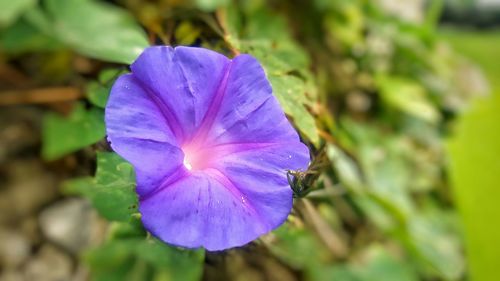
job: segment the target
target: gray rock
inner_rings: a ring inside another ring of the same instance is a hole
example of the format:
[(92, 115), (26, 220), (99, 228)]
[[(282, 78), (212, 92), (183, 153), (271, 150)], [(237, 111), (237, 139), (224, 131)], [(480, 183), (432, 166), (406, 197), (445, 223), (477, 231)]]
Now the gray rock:
[(22, 273), (18, 271), (11, 270), (7, 270), (3, 272), (2, 273), (0, 276), (0, 281), (25, 281), (25, 280)]
[(79, 198), (69, 198), (57, 202), (42, 211), (39, 217), (39, 222), (42, 233), (48, 240), (63, 247), (72, 253), (76, 254), (90, 244), (94, 223), (96, 219), (96, 215), (90, 204), (87, 200)]
[(40, 162), (36, 160), (22, 160), (12, 162), (7, 172), (8, 184), (0, 192), (0, 223), (16, 223), (23, 218), (38, 211), (43, 206), (52, 201), (58, 196), (59, 192), (53, 175), (47, 172)]
[(41, 247), (41, 248), (37, 255), (31, 259), (29, 261), (26, 265), (24, 273), (25, 276), (25, 280), (50, 281), (64, 281), (71, 280), (72, 270), (72, 263), (70, 257), (52, 245), (46, 244)]
[(84, 265), (83, 264), (79, 264), (75, 271), (75, 272), (72, 278), (72, 281), (87, 281), (91, 280), (89, 269)]
[(20, 222), (19, 227), (20, 231), (29, 239), (32, 245), (36, 245), (41, 243), (41, 239), (40, 230), (39, 230), (37, 217), (35, 214), (25, 218)]
[(15, 230), (7, 229), (0, 229), (0, 264), (4, 267), (8, 269), (12, 269), (20, 266), (24, 262), (26, 261), (30, 254), (31, 246), (27, 238), (20, 232)]
[(20, 153), (37, 149), (40, 142), (40, 125), (43, 113), (42, 109), (31, 106), (16, 106), (12, 107), (3, 107), (0, 111), (0, 165), (9, 165), (12, 159), (13, 158)]

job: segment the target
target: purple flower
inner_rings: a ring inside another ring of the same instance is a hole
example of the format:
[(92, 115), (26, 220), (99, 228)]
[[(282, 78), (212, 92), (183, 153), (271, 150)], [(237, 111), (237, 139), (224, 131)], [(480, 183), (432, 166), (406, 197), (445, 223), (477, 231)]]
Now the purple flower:
[(139, 208), (145, 228), (158, 238), (168, 243), (190, 248), (203, 247), (209, 250), (220, 250), (245, 244), (281, 225), (286, 219), (292, 207), (292, 192), (286, 177), (287, 170), (306, 169), (310, 159), (307, 147), (300, 142), (298, 135), (286, 118), (258, 61), (249, 55), (240, 55), (231, 60), (221, 54), (202, 48), (156, 46), (146, 49), (131, 66), (132, 73), (121, 76), (113, 86), (106, 109), (106, 121), (108, 138), (114, 150), (133, 165), (136, 172)]

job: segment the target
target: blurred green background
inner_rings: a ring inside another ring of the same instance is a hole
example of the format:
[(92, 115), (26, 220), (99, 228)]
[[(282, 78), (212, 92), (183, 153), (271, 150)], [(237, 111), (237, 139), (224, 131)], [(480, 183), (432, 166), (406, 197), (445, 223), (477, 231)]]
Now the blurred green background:
[[(500, 81), (500, 1), (492, 0), (399, 0), (314, 0), (310, 1), (218, 0), (0, 0), (0, 280), (242, 280), (313, 280), (366, 281), (457, 280), (500, 281), (500, 226), (495, 222), (500, 215)], [(138, 215), (132, 166), (111, 151), (105, 139), (103, 112), (111, 85), (146, 46), (156, 44), (200, 46), (232, 56), (248, 52), (259, 59), (286, 114), (311, 150), (312, 162), (308, 171), (298, 172), (292, 185), (296, 197), (292, 214), (283, 226), (246, 246), (221, 252), (181, 249), (161, 243), (143, 229)]]
[(489, 245), (495, 245), (500, 235), (500, 228), (488, 219), (500, 215), (500, 210), (498, 203), (500, 196), (498, 189), (498, 172), (500, 168), (500, 162), (496, 156), (500, 154), (499, 147), (500, 142), (498, 129), (500, 118), (500, 85), (497, 78), (500, 73), (500, 67), (494, 61), (500, 54), (493, 46), (499, 46), (499, 33), (494, 31), (475, 32), (471, 31), (453, 31), (447, 30), (442, 33), (448, 41), (458, 50), (479, 64), (490, 82), (491, 88), (491, 97), (475, 101), (470, 111), (460, 118), (456, 128), (456, 134), (449, 142), (449, 151), (451, 155), (451, 169), (455, 195), (466, 231), (466, 240), (470, 266), (474, 280), (492, 280), (497, 278), (500, 261), (500, 252), (494, 248), (489, 249)]

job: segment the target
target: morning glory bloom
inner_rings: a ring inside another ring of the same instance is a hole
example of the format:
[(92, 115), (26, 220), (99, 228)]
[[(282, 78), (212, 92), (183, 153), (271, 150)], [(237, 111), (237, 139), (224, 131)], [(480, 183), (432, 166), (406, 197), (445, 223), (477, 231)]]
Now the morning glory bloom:
[(250, 55), (239, 55), (231, 59), (213, 51), (201, 48), (157, 46), (146, 49), (131, 66), (131, 73), (120, 76), (112, 88), (105, 114), (108, 138), (114, 151), (131, 163), (135, 168), (140, 211), (144, 227), (155, 236), (167, 243), (190, 248), (202, 247), (214, 251), (243, 245), (276, 228), (285, 221), (292, 207), (292, 191), (287, 181), (287, 170), (305, 170), (310, 160), (308, 149), (299, 139), (298, 135), (285, 116), (258, 61)]

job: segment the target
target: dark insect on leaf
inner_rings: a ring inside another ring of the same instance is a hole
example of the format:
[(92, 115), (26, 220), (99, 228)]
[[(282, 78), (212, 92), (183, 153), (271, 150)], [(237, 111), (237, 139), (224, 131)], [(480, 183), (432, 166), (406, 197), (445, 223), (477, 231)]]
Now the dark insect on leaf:
[(328, 161), (325, 150), (323, 145), (317, 152), (307, 170), (306, 171), (296, 170), (287, 170), (287, 179), (290, 186), (294, 193), (294, 198), (302, 198), (308, 195), (312, 191), (316, 189), (315, 183), (324, 167), (327, 166)]
[(288, 182), (292, 189), (294, 193), (294, 198), (301, 198), (306, 196), (311, 190), (306, 183), (306, 178), (308, 174), (308, 172), (303, 172), (299, 170), (288, 170), (287, 173), (287, 178)]

